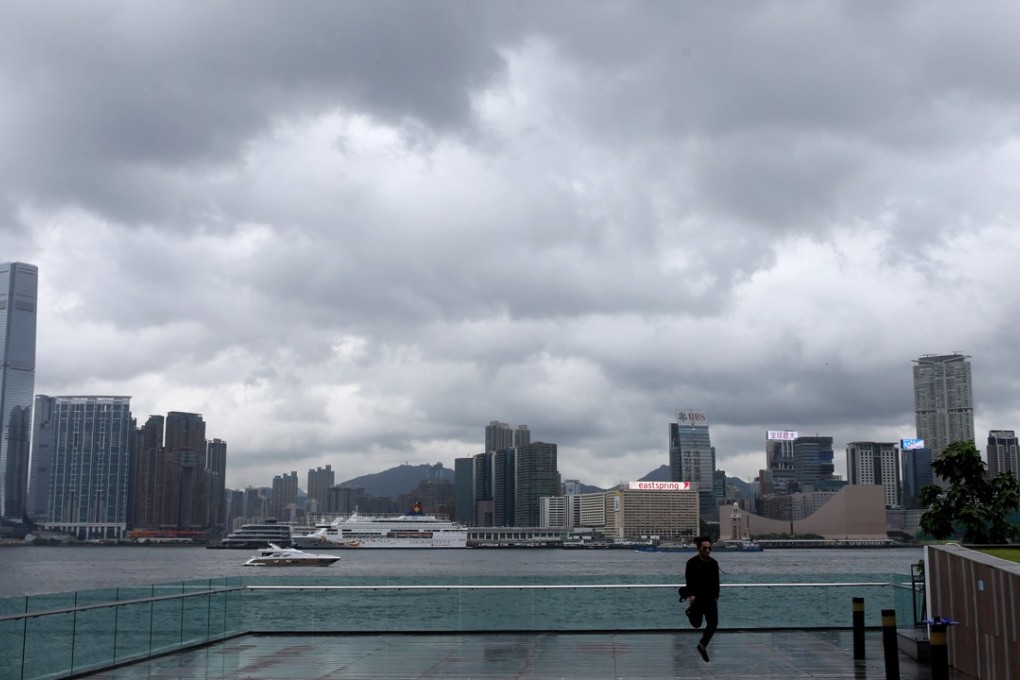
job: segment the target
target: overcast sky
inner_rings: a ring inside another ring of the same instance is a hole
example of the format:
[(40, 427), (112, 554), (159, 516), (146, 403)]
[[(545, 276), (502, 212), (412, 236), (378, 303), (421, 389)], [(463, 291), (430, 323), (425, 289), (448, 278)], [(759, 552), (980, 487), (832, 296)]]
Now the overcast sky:
[(228, 441), (228, 486), (269, 485), (273, 476), (331, 464), (340, 481), (400, 464), (444, 463), (481, 452), (489, 420), (529, 425), (535, 440), (557, 443), (562, 477), (604, 487), (638, 477), (668, 462), (667, 426), (679, 408), (707, 411), (720, 469), (748, 480), (765, 464), (764, 431), (779, 428), (835, 437), (837, 473), (846, 474), (844, 446), (855, 440), (893, 441), (914, 435), (912, 358), (961, 350), (972, 357), (979, 447), (990, 429), (1020, 429), (1020, 305), (1020, 3), (806, 2), (111, 2), (4, 2), (0, 35), (0, 259), (35, 263), (40, 273), (36, 392), (53, 395), (129, 395), (138, 421), (173, 410), (203, 413), (208, 435)]

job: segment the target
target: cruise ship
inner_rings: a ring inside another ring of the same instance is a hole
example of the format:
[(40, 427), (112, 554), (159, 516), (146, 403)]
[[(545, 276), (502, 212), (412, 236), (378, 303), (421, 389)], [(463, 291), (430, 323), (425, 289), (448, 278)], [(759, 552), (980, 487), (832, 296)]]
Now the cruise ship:
[(468, 529), (455, 522), (424, 513), (419, 502), (412, 509), (403, 515), (362, 515), (356, 511), (348, 517), (337, 519), (328, 525), (320, 526), (310, 534), (293, 537), (294, 545), (300, 548), (331, 549), (362, 548), (366, 549), (389, 548), (466, 548)]
[(290, 525), (268, 520), (263, 523), (253, 524), (246, 524), (229, 534), (217, 544), (211, 544), (206, 547), (215, 548), (264, 548), (272, 544), (288, 547), (292, 544), (292, 530)]

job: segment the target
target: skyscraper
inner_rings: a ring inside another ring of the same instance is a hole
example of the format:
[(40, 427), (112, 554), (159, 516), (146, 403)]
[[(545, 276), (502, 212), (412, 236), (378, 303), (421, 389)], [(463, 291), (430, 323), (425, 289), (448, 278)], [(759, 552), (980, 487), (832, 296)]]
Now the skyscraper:
[(55, 398), (53, 417), (52, 465), (47, 527), (85, 539), (118, 539), (124, 536), (127, 524), (129, 457), (133, 431), (129, 396), (65, 396)]
[(677, 421), (669, 424), (669, 461), (671, 481), (686, 481), (694, 483), (699, 495), (699, 510), (701, 518), (707, 521), (716, 521), (718, 513), (714, 489), (715, 451), (710, 442), (709, 422), (704, 412), (692, 410), (678, 411)]
[(0, 265), (0, 517), (20, 520), (26, 511), (31, 427), (31, 410), (34, 391), (38, 274), (37, 266), (9, 261)]
[(882, 485), (884, 490), (885, 504), (887, 508), (901, 508), (899, 452), (895, 443), (861, 442), (850, 442), (846, 450), (848, 474), (848, 482), (852, 485)]
[(558, 496), (560, 487), (557, 457), (557, 445), (552, 443), (536, 442), (515, 449), (516, 469), (514, 511), (514, 526), (523, 527), (534, 527), (540, 524), (540, 498), (544, 496)]
[(485, 452), (493, 452), (501, 449), (514, 447), (514, 431), (510, 428), (509, 424), (498, 421), (490, 421), (485, 430)]
[(834, 465), (833, 438), (826, 436), (801, 436), (794, 440), (794, 457), (795, 479), (800, 491), (814, 491), (819, 482), (834, 480)]
[(35, 522), (41, 522), (47, 519), (47, 512), (52, 464), (53, 444), (53, 414), (55, 399), (46, 395), (36, 395), (33, 410), (33, 426), (32, 449), (28, 495), (26, 511), (29, 518)]
[(924, 355), (914, 361), (913, 372), (915, 411), (917, 438), (923, 439), (935, 459), (951, 444), (958, 441), (974, 441), (975, 437), (970, 357), (957, 353), (945, 355)]
[(920, 507), (918, 497), (921, 489), (934, 483), (931, 465), (932, 456), (930, 449), (924, 446), (919, 440), (912, 439), (901, 441), (901, 454), (903, 474), (902, 478), (903, 488), (903, 504), (906, 509), (916, 509)]
[(1020, 478), (1020, 457), (1018, 457), (1018, 439), (1014, 430), (991, 430), (988, 436), (986, 453), (988, 458), (988, 467), (987, 472), (989, 476), (993, 476), (1009, 471)]
[(335, 474), (330, 465), (326, 465), (325, 468), (319, 467), (313, 470), (309, 468), (307, 476), (307, 487), (306, 512), (310, 506), (315, 508), (315, 512), (322, 513), (326, 512), (328, 501), (328, 492), (331, 487), (335, 485)]

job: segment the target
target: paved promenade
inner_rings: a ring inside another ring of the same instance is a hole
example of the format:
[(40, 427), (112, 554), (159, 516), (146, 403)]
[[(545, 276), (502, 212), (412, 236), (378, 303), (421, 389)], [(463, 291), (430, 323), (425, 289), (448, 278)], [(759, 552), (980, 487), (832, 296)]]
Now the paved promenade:
[[(87, 676), (95, 680), (170, 680), (248, 680), (499, 679), (625, 679), (706, 678), (739, 680), (816, 678), (823, 679), (885, 680), (881, 632), (867, 632), (867, 660), (853, 662), (851, 632), (719, 632), (710, 646), (711, 663), (704, 663), (695, 651), (697, 632), (686, 631), (673, 633), (590, 633), (446, 635), (248, 635), (206, 647)], [(930, 669), (901, 654), (899, 658), (901, 680), (930, 679)], [(950, 671), (950, 679), (961, 680), (970, 677)]]

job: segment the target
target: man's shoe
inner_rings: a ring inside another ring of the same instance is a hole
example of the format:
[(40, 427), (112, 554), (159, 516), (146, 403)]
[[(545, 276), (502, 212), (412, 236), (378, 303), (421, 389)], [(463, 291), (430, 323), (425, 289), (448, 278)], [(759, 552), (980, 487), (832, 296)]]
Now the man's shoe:
[(700, 643), (697, 646), (697, 650), (702, 658), (706, 662), (710, 661), (707, 651), (706, 647)]

